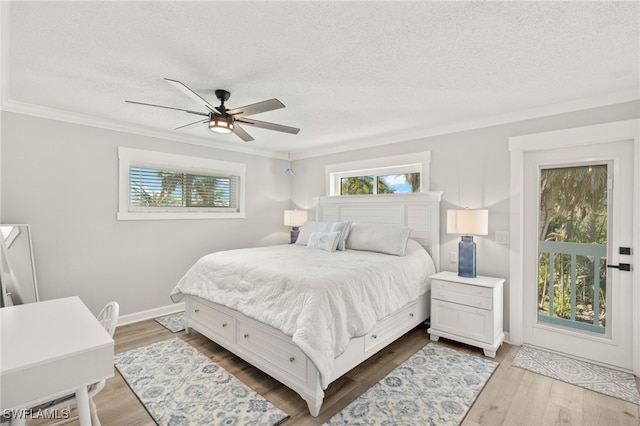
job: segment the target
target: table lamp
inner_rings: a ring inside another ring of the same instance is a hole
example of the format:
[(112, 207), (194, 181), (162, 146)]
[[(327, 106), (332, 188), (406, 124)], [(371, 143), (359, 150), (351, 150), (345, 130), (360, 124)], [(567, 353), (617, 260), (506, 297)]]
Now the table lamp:
[(299, 227), (303, 225), (307, 220), (307, 211), (303, 210), (284, 210), (284, 225), (292, 227), (290, 240), (291, 244), (295, 243), (298, 237), (299, 232)]
[(447, 233), (452, 234), (461, 234), (462, 236), (459, 244), (458, 263), (458, 275), (461, 277), (476, 278), (476, 245), (473, 239), (473, 235), (488, 235), (488, 210), (484, 209), (478, 209), (476, 210), (468, 209), (462, 210), (447, 210)]

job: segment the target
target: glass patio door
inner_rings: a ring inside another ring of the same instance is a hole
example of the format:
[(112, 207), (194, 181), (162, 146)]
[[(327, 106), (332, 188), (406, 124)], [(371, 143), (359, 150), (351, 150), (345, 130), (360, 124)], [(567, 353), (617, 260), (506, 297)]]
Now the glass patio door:
[(532, 151), (525, 154), (523, 175), (525, 191), (523, 195), (524, 228), (523, 267), (525, 281), (523, 287), (523, 343), (628, 370), (632, 370), (632, 274), (623, 270), (608, 268), (608, 264), (628, 261), (620, 252), (620, 247), (631, 247), (633, 231), (633, 143), (629, 142), (611, 142), (568, 148)]
[(538, 322), (577, 331), (599, 335), (607, 335), (607, 236), (609, 227), (608, 200), (609, 164), (595, 164), (570, 166), (542, 167), (539, 174), (538, 259)]

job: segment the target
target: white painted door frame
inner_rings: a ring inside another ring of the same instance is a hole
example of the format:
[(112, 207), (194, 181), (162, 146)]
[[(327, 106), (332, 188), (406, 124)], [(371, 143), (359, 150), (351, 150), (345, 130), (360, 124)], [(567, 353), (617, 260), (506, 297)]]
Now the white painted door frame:
[(523, 307), (524, 303), (523, 286), (524, 279), (522, 254), (524, 241), (522, 237), (524, 229), (523, 210), (523, 198), (524, 184), (523, 173), (525, 152), (530, 151), (568, 147), (574, 147), (582, 145), (625, 140), (632, 140), (634, 148), (634, 168), (633, 191), (634, 195), (633, 212), (633, 225), (634, 229), (632, 255), (633, 309), (633, 371), (636, 376), (640, 376), (640, 207), (640, 119), (615, 122), (514, 137), (509, 139), (510, 158), (510, 230), (511, 234), (510, 259), (509, 303), (510, 309), (509, 342), (516, 345), (521, 345), (523, 341)]

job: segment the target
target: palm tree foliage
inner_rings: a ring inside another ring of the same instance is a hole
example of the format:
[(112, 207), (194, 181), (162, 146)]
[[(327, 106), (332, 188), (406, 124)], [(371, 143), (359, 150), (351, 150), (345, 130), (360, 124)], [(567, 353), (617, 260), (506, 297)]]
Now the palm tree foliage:
[[(395, 188), (389, 184), (388, 180), (393, 177), (401, 177), (405, 183), (410, 185), (411, 190), (401, 192), (420, 192), (420, 173), (406, 173), (401, 175), (370, 175), (349, 177), (341, 178), (341, 195), (385, 194), (395, 193), (400, 192)], [(377, 192), (376, 190), (377, 183)]]
[[(540, 181), (539, 234), (540, 241), (583, 243), (584, 244), (607, 244), (607, 165), (591, 165), (586, 166), (546, 169), (541, 170)], [(553, 281), (553, 316), (568, 319), (571, 315), (571, 255), (556, 253), (551, 260), (549, 252), (539, 251), (538, 292), (539, 312), (544, 315), (549, 315), (550, 303), (549, 285)], [(594, 283), (606, 283), (605, 259), (576, 255), (576, 271), (575, 320), (593, 323), (593, 313), (594, 297), (598, 298), (600, 308), (597, 314), (599, 319), (598, 324), (603, 325), (606, 317), (606, 286), (602, 285), (595, 292)], [(594, 270), (599, 274), (596, 281)]]
[(131, 198), (134, 205), (144, 207), (229, 207), (229, 188), (230, 178), (191, 174), (182, 172), (139, 168), (131, 168)]
[(356, 177), (341, 178), (341, 195), (351, 195), (374, 194), (374, 176), (358, 176)]

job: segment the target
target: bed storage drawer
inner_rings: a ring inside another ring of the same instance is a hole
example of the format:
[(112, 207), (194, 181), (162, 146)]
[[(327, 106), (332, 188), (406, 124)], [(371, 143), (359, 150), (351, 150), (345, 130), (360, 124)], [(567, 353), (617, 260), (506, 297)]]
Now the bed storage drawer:
[(290, 342), (283, 339), (275, 333), (271, 333), (268, 329), (256, 327), (251, 323), (240, 320), (237, 323), (237, 332), (236, 339), (238, 346), (246, 349), (255, 354), (259, 354), (262, 359), (281, 371), (301, 381), (306, 381), (307, 377), (307, 363), (305, 354), (296, 346)]
[(377, 323), (371, 331), (365, 335), (365, 353), (377, 348), (386, 346), (388, 344), (393, 340), (393, 336), (397, 334), (398, 330), (404, 327), (410, 327), (411, 322), (419, 315), (417, 302), (408, 305), (399, 312), (399, 314), (388, 317)]
[(191, 320), (206, 328), (212, 332), (228, 340), (233, 340), (235, 331), (235, 321), (233, 317), (221, 311), (210, 305), (200, 301), (191, 299), (191, 306), (186, 307), (191, 310)]

